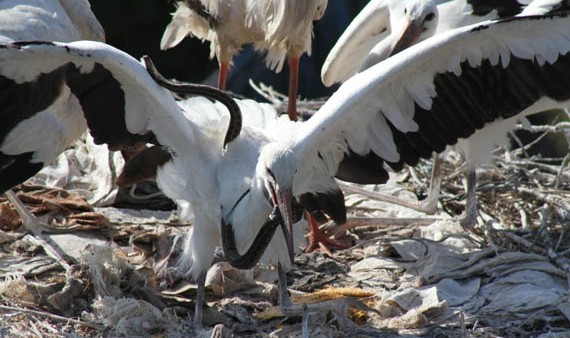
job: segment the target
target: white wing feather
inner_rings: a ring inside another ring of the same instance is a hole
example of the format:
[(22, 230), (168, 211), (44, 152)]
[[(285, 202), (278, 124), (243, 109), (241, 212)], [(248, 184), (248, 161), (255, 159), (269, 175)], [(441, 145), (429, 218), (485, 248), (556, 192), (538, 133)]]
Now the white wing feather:
[[(399, 161), (399, 155), (385, 120), (389, 121), (401, 131), (413, 131), (414, 127), (409, 112), (409, 106), (414, 104), (413, 97), (420, 106), (429, 107), (435, 94), (433, 79), (437, 72), (443, 73), (451, 71), (460, 72), (460, 62), (488, 58), (495, 65), (499, 62), (504, 66), (509, 64), (511, 53), (529, 59), (551, 61), (559, 55), (570, 52), (570, 17), (549, 18), (506, 21), (495, 25), (489, 22), (457, 29), (434, 37), (399, 53), (398, 57), (390, 58), (365, 71), (354, 76), (342, 85), (339, 89), (311, 119), (302, 125), (291, 148), (295, 153), (299, 163), (298, 173), (295, 178), (294, 191), (295, 195), (307, 191), (313, 191), (308, 179), (318, 168), (316, 154), (324, 154), (333, 144), (338, 149), (335, 161), (340, 161), (349, 147), (364, 156), (371, 150), (388, 161)], [(370, 126), (366, 139), (367, 144), (362, 144), (362, 125)], [(521, 48), (521, 38), (528, 43)], [(327, 174), (332, 178), (334, 171)], [(398, 111), (405, 112), (403, 117)]]

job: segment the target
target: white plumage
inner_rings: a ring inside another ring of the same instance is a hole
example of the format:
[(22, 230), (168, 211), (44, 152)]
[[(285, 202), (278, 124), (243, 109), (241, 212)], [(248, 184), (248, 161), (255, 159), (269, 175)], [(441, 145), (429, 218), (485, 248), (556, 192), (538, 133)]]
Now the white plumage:
[(2, 39), (19, 40), (39, 40), (69, 42), (79, 40), (85, 40), (104, 41), (104, 32), (102, 27), (91, 11), (88, 0), (5, 0), (0, 3), (0, 33)]
[[(366, 32), (385, 29), (387, 15), (392, 20), (402, 8), (392, 4), (388, 11), (389, 1), (371, 1), (350, 25), (331, 51), (322, 69), (322, 80), (327, 85), (344, 81), (358, 71), (364, 70), (381, 61), (398, 50), (394, 50), (392, 40), (385, 34), (366, 34)], [(445, 33), (451, 30), (487, 20), (513, 16), (540, 15), (569, 9), (567, 1), (555, 0), (544, 0), (526, 1), (512, 0), (497, 2), (480, 2), (465, 0), (439, 0), (435, 11), (440, 18), (425, 24), (430, 25), (416, 41), (410, 39), (400, 47), (405, 48), (431, 36)], [(460, 148), (468, 158), (467, 203), (466, 216), (461, 223), (470, 227), (475, 221), (476, 213), (475, 180), (475, 165), (488, 162), (488, 154), (491, 149), (506, 142), (506, 135), (499, 130), (511, 130), (514, 124), (521, 116), (496, 124), (477, 132), (467, 140), (460, 141)], [(400, 204), (430, 213), (435, 211), (441, 178), (440, 166), (441, 158), (436, 156), (428, 198), (419, 205), (412, 205), (404, 202)], [(409, 105), (404, 110), (396, 108), (389, 102), (385, 102), (384, 113), (388, 116), (398, 116), (401, 111), (406, 115), (413, 111), (413, 107)], [(412, 90), (416, 104), (425, 109), (429, 103), (429, 93)], [(520, 53), (526, 52), (532, 54), (532, 50), (526, 46), (528, 42), (513, 38), (511, 42), (512, 49)], [(423, 79), (413, 76), (408, 79), (411, 86), (430, 88), (429, 83), (422, 83)], [(475, 63), (483, 56), (475, 49), (468, 60)], [(431, 2), (428, 0), (410, 0), (402, 3), (408, 6)], [(374, 18), (370, 13), (382, 13), (384, 21), (378, 17)], [(363, 46), (359, 49), (354, 49), (353, 46)], [(399, 123), (397, 118), (391, 123)], [(394, 199), (394, 204), (400, 202)]]
[[(350, 151), (362, 156), (374, 155), (387, 164), (397, 169), (406, 163), (414, 166), (420, 157), (427, 158), (462, 139), (470, 140), (476, 132), (486, 133), (503, 121), (549, 109), (568, 106), (570, 96), (569, 77), (560, 74), (570, 74), (570, 19), (564, 13), (557, 16), (531, 17), (481, 23), (441, 34), (414, 46), (350, 78), (339, 89), (311, 119), (301, 125), (289, 141), (269, 144), (262, 150), (256, 173), (273, 189), (299, 196), (310, 191), (325, 192), (338, 188), (333, 178), (342, 159)], [(502, 126), (486, 140), (491, 143), (504, 136), (507, 130)], [(469, 159), (482, 158), (472, 154)]]
[[(346, 29), (329, 54), (323, 66), (321, 75), (324, 85), (329, 86), (338, 82), (344, 82), (351, 76), (383, 60), (394, 53), (394, 45), (398, 39), (407, 39), (401, 46), (400, 50), (434, 35), (443, 33), (453, 29), (485, 21), (520, 15), (539, 15), (568, 7), (563, 0), (536, 0), (529, 4), (530, 0), (509, 0), (493, 2), (487, 2), (463, 0), (373, 0), (367, 4)], [(418, 27), (423, 26), (421, 33), (414, 39), (402, 33), (407, 25), (415, 23)], [(425, 20), (430, 13), (436, 17), (431, 20)], [(411, 10), (416, 7), (416, 11)]]

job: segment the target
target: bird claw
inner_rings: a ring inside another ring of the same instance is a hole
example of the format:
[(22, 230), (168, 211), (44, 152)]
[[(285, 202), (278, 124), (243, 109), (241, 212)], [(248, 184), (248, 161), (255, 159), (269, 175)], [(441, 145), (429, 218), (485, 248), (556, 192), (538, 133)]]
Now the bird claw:
[(344, 250), (351, 246), (326, 237), (320, 230), (316, 233), (311, 233), (309, 237), (309, 242), (307, 247), (305, 250), (306, 253), (309, 253), (319, 249), (323, 252), (329, 255), (332, 255), (331, 248), (334, 249)]
[(318, 222), (311, 214), (307, 212), (307, 221), (309, 224), (310, 231), (309, 238), (309, 243), (305, 251), (307, 253), (313, 252), (314, 250), (319, 249), (329, 255), (333, 255), (329, 247), (342, 250), (347, 249), (351, 245), (344, 244), (331, 239), (324, 235), (322, 231), (320, 230)]

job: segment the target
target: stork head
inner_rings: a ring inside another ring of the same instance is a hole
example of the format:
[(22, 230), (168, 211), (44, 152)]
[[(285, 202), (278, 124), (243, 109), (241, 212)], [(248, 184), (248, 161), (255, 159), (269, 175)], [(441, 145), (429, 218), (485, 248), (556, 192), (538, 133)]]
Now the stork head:
[(404, 27), (401, 34), (393, 48), (391, 56), (421, 41), (434, 35), (438, 24), (438, 12), (436, 4), (431, 0), (411, 0), (406, 2), (403, 10), (404, 12)]
[(256, 175), (266, 189), (267, 196), (271, 201), (274, 207), (278, 208), (283, 220), (282, 225), (282, 230), (286, 239), (289, 252), (292, 260), (293, 254), (293, 239), (292, 235), (293, 227), (293, 215), (292, 211), (293, 195), (293, 183), (297, 168), (298, 161), (294, 154), (285, 143), (270, 143), (261, 150), (256, 169)]

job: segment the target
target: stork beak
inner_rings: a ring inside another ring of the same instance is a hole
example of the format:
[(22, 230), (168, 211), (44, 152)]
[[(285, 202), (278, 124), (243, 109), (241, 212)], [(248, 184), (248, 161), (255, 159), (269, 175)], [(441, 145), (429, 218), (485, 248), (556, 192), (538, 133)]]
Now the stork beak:
[(390, 55), (390, 57), (409, 47), (413, 45), (418, 42), (420, 35), (423, 30), (423, 26), (419, 20), (415, 20), (410, 22), (404, 30), (394, 47)]
[(292, 190), (284, 190), (282, 191), (277, 187), (274, 192), (274, 204), (278, 207), (282, 217), (283, 221), (281, 224), (282, 231), (285, 238), (288, 251), (291, 262), (293, 265), (294, 255), (293, 228), (292, 203)]

